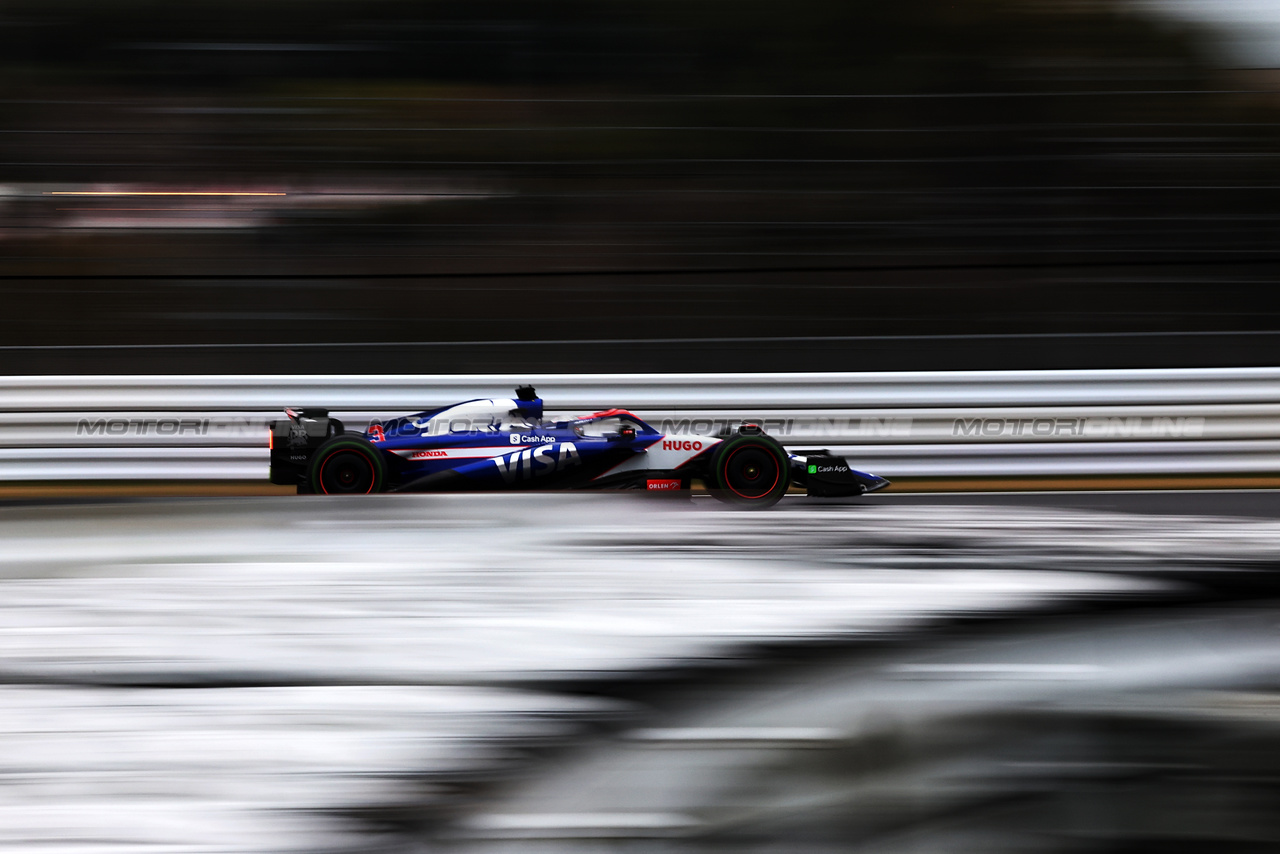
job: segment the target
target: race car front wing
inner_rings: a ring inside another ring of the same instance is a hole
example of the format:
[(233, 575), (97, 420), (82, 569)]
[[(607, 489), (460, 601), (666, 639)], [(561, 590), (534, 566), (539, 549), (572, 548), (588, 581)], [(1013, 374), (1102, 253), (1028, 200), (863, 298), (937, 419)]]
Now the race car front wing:
[(819, 497), (846, 497), (869, 493), (889, 486), (891, 482), (880, 476), (852, 469), (844, 458), (836, 455), (827, 449), (791, 451), (791, 480), (793, 484), (804, 487), (808, 495)]

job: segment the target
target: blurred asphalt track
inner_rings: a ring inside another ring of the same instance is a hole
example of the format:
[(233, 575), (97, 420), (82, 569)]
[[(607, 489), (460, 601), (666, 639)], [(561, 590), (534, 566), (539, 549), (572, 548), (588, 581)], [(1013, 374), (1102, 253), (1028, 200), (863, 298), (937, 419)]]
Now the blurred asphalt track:
[(770, 513), (731, 512), (707, 498), (683, 501), (620, 494), (124, 499), (0, 506), (0, 780), (0, 851), (197, 851), (702, 852), (1274, 850), (1280, 839), (1273, 759), (1280, 747), (1280, 575), (1280, 493), (1239, 492), (903, 495), (831, 503), (791, 497)]
[[(1214, 507), (1230, 507), (1230, 512), (1257, 516), (1257, 508), (1270, 508), (1280, 502), (1280, 477), (1264, 476), (1113, 477), (1109, 478), (911, 478), (896, 480), (888, 490), (872, 496), (846, 499), (817, 499), (798, 494), (787, 496), (785, 507), (822, 504), (901, 503), (1007, 503), (1081, 507), (1100, 506), (1131, 512), (1144, 512), (1145, 508), (1159, 508), (1159, 512), (1215, 513)], [(78, 481), (69, 482), (13, 482), (0, 485), (0, 504), (186, 499), (294, 495), (297, 488), (258, 481)], [(708, 498), (696, 483), (691, 500), (701, 501)], [(569, 494), (609, 496), (617, 493), (598, 492)]]

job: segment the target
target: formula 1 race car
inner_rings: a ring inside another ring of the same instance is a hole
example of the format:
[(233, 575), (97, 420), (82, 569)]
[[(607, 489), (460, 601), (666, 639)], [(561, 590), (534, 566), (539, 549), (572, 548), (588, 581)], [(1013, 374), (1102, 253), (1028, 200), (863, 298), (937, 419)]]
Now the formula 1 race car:
[(371, 424), (363, 434), (346, 432), (341, 422), (322, 409), (285, 409), (288, 419), (270, 424), (271, 482), (297, 485), (298, 493), (353, 494), (392, 492), (540, 489), (641, 489), (651, 491), (686, 491), (697, 478), (721, 501), (742, 507), (762, 508), (774, 505), (793, 484), (816, 496), (855, 496), (886, 487), (887, 479), (851, 469), (845, 460), (825, 450), (788, 451), (754, 424), (741, 424), (736, 432), (714, 436), (664, 435), (627, 410), (610, 409), (562, 420), (543, 419), (543, 403), (531, 386), (516, 389), (517, 399), (479, 399)]

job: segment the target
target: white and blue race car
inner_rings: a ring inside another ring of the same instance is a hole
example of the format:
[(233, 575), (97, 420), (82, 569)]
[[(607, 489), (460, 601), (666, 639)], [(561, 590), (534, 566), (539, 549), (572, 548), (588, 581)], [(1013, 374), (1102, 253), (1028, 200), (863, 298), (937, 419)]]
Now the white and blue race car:
[(285, 409), (288, 419), (271, 423), (271, 481), (278, 484), (296, 484), (300, 493), (351, 494), (394, 492), (548, 489), (633, 489), (674, 492), (691, 489), (693, 480), (701, 481), (712, 495), (731, 505), (758, 509), (774, 505), (793, 485), (817, 496), (856, 496), (886, 487), (887, 479), (852, 469), (844, 459), (825, 450), (787, 450), (755, 424), (742, 424), (734, 432), (711, 436), (662, 434), (627, 410), (609, 409), (559, 420), (544, 418), (543, 403), (531, 386), (517, 388), (515, 399), (478, 399), (371, 424), (364, 433), (349, 432), (324, 409)]

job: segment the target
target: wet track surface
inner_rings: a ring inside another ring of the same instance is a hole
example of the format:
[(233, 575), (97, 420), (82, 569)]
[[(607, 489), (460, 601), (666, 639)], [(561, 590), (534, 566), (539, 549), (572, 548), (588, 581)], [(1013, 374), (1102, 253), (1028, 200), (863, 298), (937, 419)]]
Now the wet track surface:
[(1280, 842), (1273, 757), (1280, 755), (1279, 495), (1244, 493), (904, 496), (826, 503), (789, 498), (771, 513), (730, 512), (711, 501), (640, 500), (627, 495), (395, 496), (350, 501), (291, 497), (6, 506), (1, 509), (0, 679), (0, 849), (75, 851), (708, 851), (1161, 850), (1172, 844), (1266, 851)]
[(1221, 489), (1178, 491), (1162, 491), (1145, 489), (1128, 491), (1107, 490), (1103, 491), (990, 493), (980, 494), (927, 494), (909, 495), (888, 493), (876, 496), (876, 503), (896, 506), (909, 505), (1033, 507), (1072, 509), (1156, 515), (1221, 516), (1280, 518), (1280, 490), (1239, 490)]

